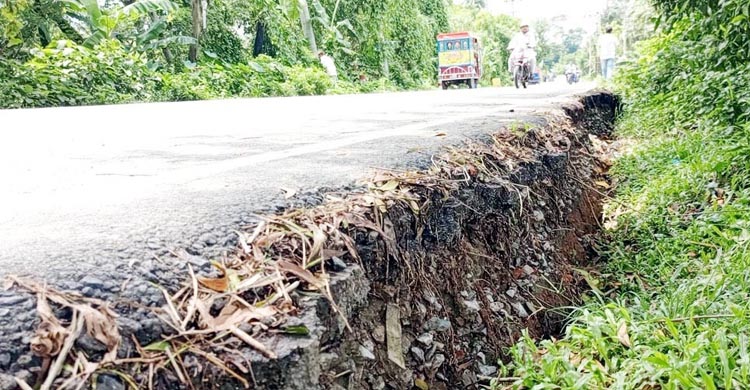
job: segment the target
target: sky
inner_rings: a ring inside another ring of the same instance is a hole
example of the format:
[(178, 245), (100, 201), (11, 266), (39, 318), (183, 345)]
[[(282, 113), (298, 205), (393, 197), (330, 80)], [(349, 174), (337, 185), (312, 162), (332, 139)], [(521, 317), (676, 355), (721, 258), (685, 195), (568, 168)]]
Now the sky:
[(533, 23), (537, 19), (544, 19), (553, 20), (566, 30), (573, 28), (580, 27), (590, 33), (596, 28), (599, 15), (606, 7), (607, 0), (493, 0), (486, 0), (487, 8), (490, 12), (508, 14)]

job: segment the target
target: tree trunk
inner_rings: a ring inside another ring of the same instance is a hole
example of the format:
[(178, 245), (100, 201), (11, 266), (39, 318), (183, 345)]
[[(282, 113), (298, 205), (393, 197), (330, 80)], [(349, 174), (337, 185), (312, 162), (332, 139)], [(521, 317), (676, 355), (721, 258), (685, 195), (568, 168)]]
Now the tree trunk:
[(174, 57), (171, 51), (168, 47), (163, 47), (162, 50), (162, 52), (164, 56), (167, 63), (170, 64), (173, 62), (174, 58)]
[[(164, 46), (161, 50), (164, 56), (167, 63), (170, 64), (173, 62), (174, 57), (170, 49), (171, 48)], [(154, 12), (150, 12), (149, 15), (153, 24), (158, 22), (158, 17), (156, 13)], [(135, 0), (123, 0), (123, 3), (129, 2), (132, 4)]]
[(266, 28), (264, 22), (258, 21), (256, 24), (256, 30), (253, 47), (253, 57), (256, 57), (261, 54), (267, 54), (265, 49), (266, 43)]
[(199, 40), (201, 35), (203, 31), (203, 27), (204, 13), (203, 4), (204, 4), (202, 0), (191, 0), (192, 16), (192, 30), (193, 36), (196, 40), (195, 44), (190, 45), (189, 52), (189, 60), (194, 63), (197, 62), (199, 49)]
[(311, 51), (317, 56), (318, 51), (314, 33), (308, 5), (307, 0), (298, 0), (299, 5), (300, 9), (300, 20), (302, 25), (303, 31), (308, 41)]

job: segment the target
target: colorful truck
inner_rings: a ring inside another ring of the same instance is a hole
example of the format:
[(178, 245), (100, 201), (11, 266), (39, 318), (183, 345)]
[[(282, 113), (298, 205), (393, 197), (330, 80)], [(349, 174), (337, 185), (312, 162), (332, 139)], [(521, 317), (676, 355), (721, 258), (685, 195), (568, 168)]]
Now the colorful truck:
[(481, 77), (482, 73), (482, 56), (481, 47), (478, 39), (470, 33), (466, 32), (443, 33), (437, 36), (438, 66), (438, 78), (443, 89), (447, 89), (451, 85), (467, 84), (471, 89), (476, 88)]

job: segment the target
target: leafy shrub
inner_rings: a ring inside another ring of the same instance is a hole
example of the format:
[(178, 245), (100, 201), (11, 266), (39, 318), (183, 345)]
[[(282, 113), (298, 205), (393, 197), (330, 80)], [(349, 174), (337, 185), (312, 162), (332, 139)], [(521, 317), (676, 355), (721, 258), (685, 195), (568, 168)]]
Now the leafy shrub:
[(167, 73), (163, 73), (155, 86), (151, 100), (156, 101), (182, 101), (205, 100), (217, 97), (206, 82), (198, 72), (183, 72), (178, 74)]
[(287, 89), (297, 95), (318, 95), (325, 94), (328, 89), (332, 86), (332, 82), (329, 76), (323, 71), (319, 69), (306, 67), (296, 65), (287, 69), (287, 80), (282, 87)]
[(263, 55), (245, 64), (232, 64), (216, 61), (188, 67), (179, 72), (157, 71), (149, 69), (144, 56), (125, 51), (117, 41), (109, 41), (91, 50), (68, 41), (60, 41), (52, 48), (35, 51), (32, 59), (24, 63), (8, 60), (0, 62), (0, 71), (11, 76), (0, 81), (0, 107), (9, 108), (108, 104), (139, 101), (176, 101), (239, 97), (257, 97), (324, 94), (333, 86), (330, 79), (321, 69), (301, 66), (284, 66), (274, 59)]
[(0, 81), (0, 106), (10, 108), (85, 105), (138, 101), (147, 99), (153, 76), (147, 67), (144, 58), (137, 54), (126, 52), (117, 41), (107, 41), (93, 50), (78, 46), (69, 41), (57, 41), (54, 47), (34, 50), (32, 59), (23, 64), (6, 62), (5, 68), (9, 76)]
[(606, 206), (608, 240), (601, 250), (608, 261), (601, 273), (612, 293), (596, 293), (590, 303), (575, 313), (563, 339), (537, 343), (526, 336), (511, 351), (511, 363), (501, 367), (502, 376), (513, 376), (511, 388), (608, 389), (730, 389), (750, 387), (750, 308), (748, 304), (750, 254), (750, 65), (747, 60), (750, 41), (747, 22), (750, 8), (745, 0), (704, 1), (657, 0), (666, 24), (664, 33), (640, 44), (640, 58), (624, 67), (615, 80), (629, 107), (618, 127), (619, 134), (640, 141), (634, 152), (618, 160), (611, 173), (618, 179), (617, 198)]

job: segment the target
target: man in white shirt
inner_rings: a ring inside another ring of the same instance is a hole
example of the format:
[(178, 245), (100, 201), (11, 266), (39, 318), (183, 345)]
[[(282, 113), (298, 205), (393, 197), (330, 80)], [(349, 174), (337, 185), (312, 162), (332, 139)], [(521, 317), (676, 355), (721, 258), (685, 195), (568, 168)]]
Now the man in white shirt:
[(616, 53), (617, 40), (612, 33), (612, 28), (607, 26), (606, 33), (600, 36), (598, 44), (599, 48), (599, 55), (601, 63), (602, 73), (603, 77), (607, 80), (610, 80), (614, 72)]
[(323, 51), (319, 51), (319, 58), (322, 65), (326, 70), (326, 72), (331, 79), (335, 86), (337, 79), (337, 70), (333, 59), (329, 56)]
[(508, 64), (509, 71), (513, 71), (513, 51), (518, 50), (526, 50), (526, 56), (530, 57), (530, 70), (532, 74), (536, 71), (536, 54), (535, 50), (537, 43), (536, 39), (533, 33), (530, 32), (529, 27), (529, 23), (522, 23), (520, 32), (516, 33), (509, 43), (507, 49), (511, 51), (511, 56), (509, 57)]

